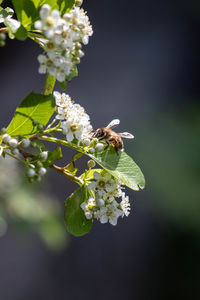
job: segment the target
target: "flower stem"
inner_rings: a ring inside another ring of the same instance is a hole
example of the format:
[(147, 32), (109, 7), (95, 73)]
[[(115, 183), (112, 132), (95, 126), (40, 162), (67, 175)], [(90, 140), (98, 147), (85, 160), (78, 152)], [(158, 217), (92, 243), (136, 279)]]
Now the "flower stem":
[(52, 94), (55, 84), (56, 80), (56, 77), (49, 74), (47, 74), (46, 77), (44, 86), (43, 91), (43, 95), (48, 95)]
[(63, 145), (69, 147), (82, 153), (85, 153), (82, 149), (74, 144), (62, 139), (58, 139), (53, 137), (43, 136), (44, 135), (40, 136), (37, 138), (42, 140), (51, 142)]
[(80, 185), (83, 185), (84, 183), (84, 181), (78, 177), (67, 172), (66, 171), (64, 168), (58, 167), (58, 166), (53, 164), (51, 167), (55, 170), (68, 178), (74, 182), (75, 182)]
[(6, 27), (2, 27), (4, 28), (0, 28), (0, 33), (8, 33), (8, 28)]
[[(51, 128), (51, 126), (54, 122), (52, 122), (47, 128), (44, 132), (44, 134), (50, 133), (56, 131), (60, 128), (60, 123), (54, 127)], [(53, 121), (55, 120), (56, 122), (55, 118)]]
[(13, 158), (26, 165), (28, 164), (23, 160), (19, 158), (4, 150), (4, 153)]

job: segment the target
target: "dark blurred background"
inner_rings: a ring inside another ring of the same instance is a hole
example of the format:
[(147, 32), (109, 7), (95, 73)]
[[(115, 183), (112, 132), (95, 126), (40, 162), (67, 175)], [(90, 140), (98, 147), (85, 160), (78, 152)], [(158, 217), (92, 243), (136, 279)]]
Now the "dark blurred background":
[[(37, 190), (18, 182), (16, 172), (0, 185), (1, 191), (0, 203), (3, 211), (0, 222), (0, 300), (67, 299), (77, 300), (82, 299), (148, 300), (167, 299), (199, 299), (200, 293), (200, 185), (200, 116), (199, 111), (200, 87), (199, 83), (200, 51), (200, 2), (195, 0), (187, 1), (157, 1), (139, 0), (125, 1), (103, 0), (99, 1), (85, 0), (83, 7), (87, 10), (94, 28), (94, 34), (85, 50), (85, 55), (79, 67), (79, 77), (74, 79), (69, 85), (67, 91), (76, 101), (85, 107), (95, 128), (107, 125), (113, 118), (121, 119), (120, 131), (127, 131), (134, 134), (136, 140), (125, 142), (126, 152), (131, 155), (144, 172), (146, 179), (146, 190), (139, 192), (128, 191), (132, 205), (132, 211), (129, 217), (122, 219), (116, 227), (95, 223), (91, 232), (80, 239), (66, 234), (63, 222), (63, 202), (76, 186), (50, 171), (45, 185), (41, 184)], [(22, 42), (8, 40), (5, 48), (0, 49), (0, 70), (1, 96), (0, 127), (7, 125), (20, 101), (32, 90), (40, 92), (44, 82), (44, 77), (38, 74), (37, 55), (42, 51), (31, 41)], [(65, 151), (66, 158), (71, 155), (71, 151)], [(7, 197), (9, 204), (3, 205)], [(1, 174), (6, 173), (3, 167)]]

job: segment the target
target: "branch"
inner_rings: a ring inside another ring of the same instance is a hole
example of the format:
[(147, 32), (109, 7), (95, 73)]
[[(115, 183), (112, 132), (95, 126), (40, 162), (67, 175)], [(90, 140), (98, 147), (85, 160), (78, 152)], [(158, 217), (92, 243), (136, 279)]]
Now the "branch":
[(64, 169), (66, 168), (59, 167), (56, 165), (54, 164), (50, 167), (52, 168), (57, 171), (57, 172), (62, 174), (74, 182), (78, 183), (79, 185), (83, 185), (84, 183), (84, 181), (78, 177), (76, 177), (76, 176), (69, 173)]
[(6, 27), (2, 27), (4, 28), (0, 28), (0, 33), (8, 33), (8, 28)]

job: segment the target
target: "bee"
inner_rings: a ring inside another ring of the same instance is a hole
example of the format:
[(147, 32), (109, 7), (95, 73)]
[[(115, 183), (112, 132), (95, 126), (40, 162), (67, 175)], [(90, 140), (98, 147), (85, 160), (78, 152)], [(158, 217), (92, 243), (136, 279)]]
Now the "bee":
[(99, 140), (105, 140), (105, 141), (108, 145), (104, 150), (110, 145), (113, 146), (117, 153), (118, 149), (119, 150), (123, 151), (124, 149), (122, 138), (131, 139), (135, 137), (131, 134), (127, 132), (120, 133), (116, 133), (116, 132), (111, 129), (113, 129), (120, 124), (120, 120), (119, 119), (115, 119), (109, 123), (106, 127), (97, 129), (93, 134), (93, 137), (98, 139)]

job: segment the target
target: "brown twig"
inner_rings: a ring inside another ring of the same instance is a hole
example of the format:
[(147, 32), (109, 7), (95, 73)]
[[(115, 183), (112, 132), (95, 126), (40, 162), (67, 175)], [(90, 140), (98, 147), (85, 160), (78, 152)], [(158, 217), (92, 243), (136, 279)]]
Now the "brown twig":
[(6, 27), (2, 27), (4, 28), (0, 28), (0, 33), (8, 33), (8, 28)]

